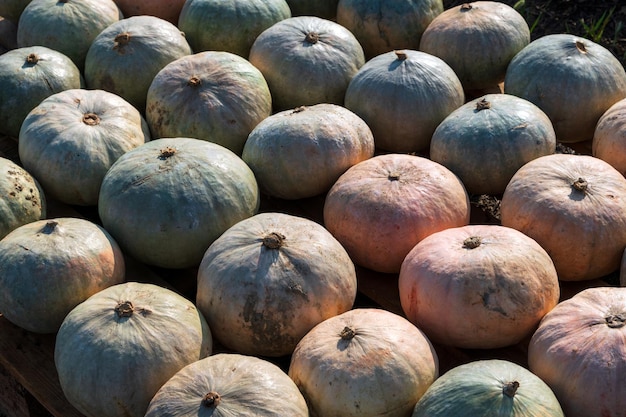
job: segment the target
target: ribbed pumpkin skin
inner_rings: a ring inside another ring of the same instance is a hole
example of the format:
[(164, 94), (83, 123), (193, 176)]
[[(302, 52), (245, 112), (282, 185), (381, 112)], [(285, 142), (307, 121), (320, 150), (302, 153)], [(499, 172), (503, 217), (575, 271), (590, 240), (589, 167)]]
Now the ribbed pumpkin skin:
[(308, 402), (313, 417), (373, 416), (397, 417), (408, 416), (416, 402), (439, 375), (439, 360), (435, 350), (423, 332), (403, 317), (382, 309), (368, 308), (358, 308), (328, 319), (316, 326), (301, 339), (292, 355), (288, 373), (298, 386)]
[(291, 10), (292, 16), (302, 16), (306, 15), (311, 16), (315, 16), (330, 20), (336, 20), (337, 6), (340, 0), (318, 0), (313, 2), (309, 0), (286, 0)]
[(411, 50), (404, 50), (382, 54), (368, 61), (351, 80), (346, 92), (344, 105), (363, 119), (372, 130), (377, 148), (393, 152), (411, 152), (427, 150), (433, 133), (438, 125), (453, 111), (465, 103), (465, 96), (461, 82), (451, 68), (441, 59), (423, 52)]
[[(411, 417), (451, 417), (474, 416), (507, 417), (564, 417), (563, 411), (559, 402), (549, 386), (534, 374), (522, 366), (506, 360), (491, 359), (489, 360), (478, 360), (457, 366), (449, 370), (435, 381), (417, 403)], [(520, 384), (514, 392), (507, 386), (515, 382)], [(513, 393), (513, 397), (504, 392)]]
[(66, 55), (82, 70), (87, 52), (91, 44), (98, 34), (111, 24), (123, 18), (119, 9), (113, 0), (69, 0), (65, 1), (51, 0), (32, 0), (22, 13), (18, 24), (17, 37), (18, 47), (32, 46), (36, 45), (45, 46), (58, 51)]
[(607, 162), (621, 173), (626, 176), (626, 98), (612, 105), (599, 119), (595, 129), (592, 144), (592, 155)]
[[(147, 98), (146, 118), (154, 138), (181, 137), (191, 137), (219, 144), (240, 155), (249, 134), (260, 121), (271, 115), (272, 109), (272, 98), (268, 85), (260, 71), (244, 58), (232, 53), (217, 51), (206, 51), (187, 56), (170, 63), (157, 74), (150, 85)], [(244, 91), (246, 99), (241, 99)]]
[(626, 288), (610, 287), (598, 287), (584, 290), (562, 302), (546, 315), (531, 339), (528, 349), (528, 363), (530, 370), (544, 380), (555, 393), (568, 417), (587, 417), (591, 416), (614, 417), (624, 417), (626, 410), (626, 389), (624, 385), (624, 376), (626, 372), (626, 355), (625, 348), (626, 328), (624, 320), (626, 316)]
[(71, 89), (52, 95), (44, 100), (27, 115), (20, 131), (18, 147), (20, 159), (23, 165), (41, 184), (48, 195), (65, 204), (87, 206), (97, 204), (102, 179), (113, 163), (124, 153), (150, 140), (148, 125), (139, 111), (129, 103), (117, 95), (101, 90)]
[(419, 242), (404, 259), (399, 276), (399, 291), (402, 308), (408, 319), (421, 329), (434, 342), (455, 347), (489, 349), (514, 345), (530, 335), (534, 330), (543, 316), (558, 304), (560, 293), (557, 272), (549, 255), (538, 243), (517, 230), (497, 225), (476, 225), (446, 229), (432, 234)]
[(190, 301), (173, 291), (153, 284), (128, 282), (112, 286), (95, 294), (74, 308), (66, 317), (57, 334), (54, 355), (55, 365), (63, 392), (68, 401), (87, 417), (143, 417), (151, 400), (161, 386), (182, 368), (211, 354), (213, 346), (210, 329), (201, 314)]
[(549, 254), (553, 260), (561, 281), (579, 281), (600, 278), (618, 269), (626, 242), (626, 179), (608, 163), (589, 155), (555, 154), (541, 157), (527, 163), (515, 174), (506, 188), (501, 201), (501, 224), (519, 230), (537, 241)]
[(438, 125), (431, 139), (429, 158), (445, 166), (460, 177), (469, 193), (478, 195), (482, 194), (499, 195), (503, 193), (508, 183), (518, 169), (528, 162), (539, 157), (555, 153), (556, 149), (556, 135), (550, 119), (534, 104), (518, 97), (506, 94), (489, 94), (468, 102), (451, 113)]
[(475, 90), (493, 87), (504, 81), (507, 66), (514, 56), (530, 43), (530, 30), (528, 24), (522, 15), (509, 5), (494, 1), (474, 1), (448, 9), (436, 17), (428, 26), (422, 35), (418, 49), (443, 59), (454, 70), (466, 90)]
[(403, 259), (416, 244), (430, 234), (451, 227), (469, 224), (470, 214), (469, 198), (461, 181), (450, 171), (438, 163), (422, 157), (405, 154), (387, 154), (374, 157), (352, 166), (337, 180), (326, 196), (323, 212), (324, 225), (344, 246), (356, 264), (380, 272), (394, 273), (399, 272)]
[(51, 95), (64, 90), (84, 87), (84, 81), (79, 69), (70, 58), (59, 52), (43, 46), (32, 46), (12, 50), (0, 55), (0, 133), (17, 139), (22, 124), (28, 113), (44, 99)]
[(242, 158), (254, 172), (261, 190), (268, 195), (285, 199), (298, 199), (316, 196), (328, 191), (341, 174), (354, 165), (373, 156), (375, 150), (373, 134), (365, 122), (352, 112), (341, 106), (327, 103), (322, 103), (308, 107), (302, 107), (277, 113), (263, 120), (250, 134), (244, 146)]
[[(224, 417), (309, 417), (306, 401), (295, 384), (283, 370), (271, 362), (257, 357), (231, 353), (218, 353), (193, 363), (182, 369), (163, 385), (152, 400), (145, 417), (196, 417), (201, 416)], [(219, 394), (219, 400), (211, 404), (204, 398), (209, 393)]]
[(38, 333), (53, 333), (57, 331), (65, 317), (74, 307), (92, 295), (110, 286), (124, 282), (125, 265), (122, 253), (118, 245), (106, 231), (99, 226), (87, 220), (76, 218), (56, 218), (28, 223), (15, 229), (0, 241), (0, 311), (10, 321), (26, 330)]
[(258, 186), (252, 172), (242, 160), (226, 148), (202, 140), (189, 138), (165, 138), (148, 142), (122, 155), (107, 172), (102, 182), (98, 204), (98, 212), (103, 225), (114, 237), (126, 253), (147, 264), (170, 268), (183, 268), (198, 265), (204, 253), (211, 243), (228, 228), (243, 219), (255, 215), (259, 207), (259, 195)]
[(153, 79), (161, 69), (174, 60), (193, 53), (184, 35), (174, 24), (154, 16), (142, 15), (128, 17), (111, 24), (98, 35), (91, 44), (85, 59), (84, 77), (88, 88), (105, 90), (116, 94), (127, 100), (141, 112), (145, 111), (147, 93)]
[(0, 156), (0, 239), (19, 226), (42, 219), (46, 217), (47, 205), (46, 195), (37, 180), (27, 171), (22, 167), (13, 161)]
[(291, 17), (291, 10), (285, 0), (240, 0), (236, 2), (218, 2), (211, 0), (187, 0), (184, 5), (179, 18), (177, 26), (182, 30), (195, 53), (208, 50), (223, 51), (234, 53), (247, 59), (252, 45), (260, 33), (274, 24), (284, 19)]
[(259, 69), (267, 81), (273, 98), (274, 111), (279, 111), (291, 109), (304, 105), (312, 105), (322, 103), (343, 104), (346, 89), (352, 77), (365, 62), (362, 47), (354, 36), (349, 30), (335, 22), (314, 16), (297, 16), (277, 22), (258, 36), (251, 48), (249, 58), (250, 62)]
[(315, 325), (328, 318), (349, 310), (354, 303), (357, 287), (355, 267), (344, 248), (323, 226), (311, 220), (287, 214), (268, 212), (243, 220), (228, 229), (208, 248), (199, 267), (196, 303), (206, 318), (216, 338), (229, 348), (243, 354), (278, 357), (291, 354), (299, 340)]
[(626, 72), (623, 66), (611, 52), (604, 47), (587, 39), (568, 34), (553, 34), (538, 38), (525, 47), (511, 60), (505, 76), (504, 92), (524, 98), (534, 103), (546, 113), (553, 123), (558, 142), (575, 143), (592, 139), (597, 121), (607, 109), (619, 100), (626, 98)]
[(398, 49), (419, 49), (421, 36), (433, 19), (444, 11), (443, 1), (439, 0), (423, 0), (417, 1), (395, 0), (340, 0), (337, 9), (337, 22), (354, 33), (362, 46), (368, 60), (378, 55)]

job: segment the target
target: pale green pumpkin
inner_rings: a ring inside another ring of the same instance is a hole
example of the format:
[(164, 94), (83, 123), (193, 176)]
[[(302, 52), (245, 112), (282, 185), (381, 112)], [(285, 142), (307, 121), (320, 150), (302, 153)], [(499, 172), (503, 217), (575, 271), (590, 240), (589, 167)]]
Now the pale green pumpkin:
[(197, 266), (209, 245), (227, 229), (239, 221), (256, 214), (259, 207), (259, 190), (253, 172), (237, 155), (222, 146), (198, 139), (186, 138), (165, 138), (148, 142), (122, 155), (109, 169), (103, 179), (98, 200), (98, 211), (103, 225), (112, 235), (127, 254), (147, 264), (170, 268), (181, 268)]
[(250, 0), (228, 1), (198, 0), (187, 0), (181, 10), (178, 22), (178, 26), (184, 33), (192, 48), (196, 52), (215, 50), (231, 52), (241, 56), (247, 59), (251, 47), (257, 36), (263, 31), (279, 21), (291, 17), (291, 12), (286, 0)]
[(148, 125), (138, 110), (129, 103), (117, 95), (101, 90), (71, 89), (53, 95), (47, 98), (31, 111), (24, 121), (20, 131), (18, 149), (20, 159), (23, 165), (41, 184), (48, 195), (63, 203), (84, 206), (95, 206), (98, 201), (98, 195), (103, 177), (114, 162), (124, 153), (150, 140)]
[(112, 286), (95, 294), (71, 310), (65, 318), (56, 336), (54, 361), (62, 391), (68, 401), (86, 417), (143, 417), (152, 398), (163, 384), (184, 367), (212, 354), (213, 342), (210, 330), (204, 318), (192, 302), (172, 290), (154, 284), (135, 282), (127, 282)]
[(422, 0), (418, 1), (396, 0), (339, 0), (337, 8), (337, 22), (352, 32), (362, 46), (368, 60), (378, 55), (398, 49), (419, 49), (421, 36), (433, 19), (444, 11), (443, 0)]
[(438, 378), (427, 390), (415, 406), (411, 417), (465, 417), (469, 416), (510, 417), (565, 417), (559, 402), (550, 387), (537, 376), (519, 364), (501, 359), (484, 359), (459, 365), (449, 370)]
[(230, 52), (216, 51), (205, 51), (184, 57), (167, 65), (155, 76), (148, 90), (146, 118), (154, 138), (173, 137), (190, 137), (204, 140), (221, 145), (240, 155), (248, 135), (259, 122), (269, 116), (272, 111), (272, 97), (266, 81), (260, 71), (244, 58)]
[(98, 35), (91, 44), (85, 58), (84, 78), (89, 89), (100, 89), (114, 93), (125, 99), (143, 113), (145, 109), (147, 92), (153, 79), (160, 70), (172, 61), (193, 53), (184, 35), (174, 24), (154, 16), (142, 15), (128, 17), (111, 24)]
[(36, 221), (20, 226), (0, 240), (0, 312), (11, 322), (29, 331), (39, 333), (53, 333), (57, 331), (65, 317), (74, 307), (92, 295), (110, 286), (123, 282), (125, 274), (125, 262), (119, 246), (103, 228), (85, 219), (67, 217)]
[(0, 133), (17, 139), (22, 124), (28, 113), (44, 99), (53, 94), (69, 89), (84, 87), (84, 81), (80, 71), (70, 58), (60, 52), (41, 46), (31, 46), (10, 50), (0, 56)]
[(111, 24), (118, 21), (123, 17), (119, 9), (113, 0), (32, 0), (26, 7), (22, 13), (18, 24), (17, 37), (18, 47), (38, 45), (45, 46), (58, 51), (66, 55), (82, 70), (84, 66), (85, 57), (91, 44), (98, 34)]
[(45, 218), (46, 216), (47, 203), (45, 194), (40, 185), (34, 177), (22, 167), (15, 162), (6, 158), (0, 157), (0, 239), (19, 226)]

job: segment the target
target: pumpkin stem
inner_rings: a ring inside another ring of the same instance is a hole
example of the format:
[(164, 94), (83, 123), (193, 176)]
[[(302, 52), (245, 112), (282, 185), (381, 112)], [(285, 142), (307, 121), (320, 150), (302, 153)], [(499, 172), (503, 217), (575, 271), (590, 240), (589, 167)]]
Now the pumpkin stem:
[(514, 381), (507, 383), (503, 388), (503, 393), (509, 397), (513, 398), (516, 393), (517, 389), (518, 389), (520, 384), (516, 381)]
[(297, 107), (294, 110), (293, 108), (292, 114), (295, 113), (299, 113), (305, 111), (307, 108), (307, 106), (303, 106), (305, 105)]
[(176, 153), (176, 149), (168, 146), (168, 147), (165, 148), (161, 150), (158, 158), (163, 160), (168, 158), (172, 156)]
[(125, 46), (129, 43), (131, 36), (128, 32), (124, 32), (119, 34), (114, 38), (114, 45), (113, 49), (119, 49)]
[(202, 403), (205, 407), (213, 408), (217, 407), (220, 403), (221, 401), (221, 397), (219, 393), (212, 391), (203, 396)]
[(401, 176), (397, 173), (390, 173), (388, 176), (389, 181), (398, 181), (400, 177)]
[(462, 12), (466, 12), (472, 9), (474, 7), (469, 3), (465, 3), (461, 5), (460, 9)]
[(83, 123), (84, 123), (90, 126), (94, 126), (99, 124), (100, 123), (100, 119), (98, 115), (94, 113), (87, 113), (83, 115), (83, 120), (82, 118)]
[(408, 56), (407, 55), (406, 51), (400, 50), (399, 50), (394, 51), (394, 52), (398, 60), (406, 60)]
[(579, 177), (573, 184), (572, 182), (572, 187), (576, 190), (581, 192), (585, 192), (588, 189), (588, 185), (587, 181), (582, 178)]
[(56, 228), (58, 224), (58, 222), (53, 220), (51, 220), (47, 222), (41, 230), (41, 233), (47, 234), (51, 234)]
[(39, 56), (38, 55), (34, 53), (30, 53), (26, 58), (26, 63), (29, 65), (33, 65), (37, 64), (39, 60)]
[(131, 301), (125, 301), (123, 302), (119, 302), (116, 306), (114, 310), (117, 313), (118, 317), (131, 317), (134, 311), (134, 307)]
[(477, 101), (476, 106), (476, 111), (479, 111), (492, 108), (491, 107), (491, 103), (484, 98), (480, 99), (482, 100)]
[(585, 45), (583, 41), (577, 39), (575, 43), (576, 47), (578, 50), (580, 52), (584, 54), (588, 53)]
[(621, 314), (610, 315), (605, 318), (606, 324), (607, 322), (608, 327), (613, 328), (620, 328), (626, 325), (626, 313), (619, 313)]
[(306, 34), (305, 41), (306, 42), (312, 44), (314, 44), (318, 42), (319, 40), (319, 34), (315, 32), (309, 32)]
[(355, 330), (347, 326), (345, 326), (343, 330), (340, 332), (339, 336), (344, 340), (349, 340), (353, 339), (356, 335), (356, 334)]
[(482, 242), (481, 238), (478, 236), (473, 236), (466, 238), (463, 242), (463, 247), (465, 248), (472, 249), (476, 248), (480, 246)]
[(196, 75), (194, 75), (190, 77), (187, 83), (189, 86), (194, 87), (201, 85), (201, 79)]
[(263, 246), (264, 246), (270, 249), (278, 249), (283, 246), (285, 238), (285, 236), (279, 233), (275, 232), (272, 232), (263, 238), (262, 242)]

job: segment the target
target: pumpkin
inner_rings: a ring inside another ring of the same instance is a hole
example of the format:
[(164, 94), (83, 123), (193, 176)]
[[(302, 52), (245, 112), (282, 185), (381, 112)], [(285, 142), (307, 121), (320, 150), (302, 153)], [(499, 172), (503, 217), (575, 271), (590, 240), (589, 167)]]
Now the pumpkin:
[(364, 49), (365, 55), (368, 60), (378, 55), (398, 49), (409, 49), (418, 50), (423, 33), (433, 20), (444, 11), (443, 0), (427, 0), (417, 1), (395, 0), (340, 0), (337, 9), (337, 22), (351, 31), (356, 37)]
[(337, 8), (339, 0), (319, 0), (312, 2), (309, 0), (286, 0), (291, 10), (292, 16), (316, 16), (325, 19), (332, 20), (336, 20)]
[(32, 0), (3, 0), (0, 4), (0, 16), (1, 16), (11, 21), (17, 25), (21, 14), (24, 9)]
[(408, 415), (418, 400), (439, 375), (439, 363), (437, 353), (424, 333), (401, 316), (379, 308), (357, 308), (327, 319), (316, 326), (301, 339), (292, 355), (288, 372), (307, 400), (312, 416), (379, 416), (398, 417)]
[(285, 199), (300, 199), (320, 195), (328, 191), (341, 174), (357, 163), (374, 156), (374, 140), (372, 132), (366, 123), (352, 112), (344, 107), (328, 103), (321, 103), (310, 107), (302, 106), (292, 110), (286, 110), (270, 116), (257, 125), (249, 135), (243, 149), (242, 158), (254, 172), (261, 190), (267, 195)]
[(239, 353), (261, 356), (277, 357), (291, 354), (299, 340), (314, 326), (325, 319), (349, 310), (355, 301), (357, 286), (355, 267), (344, 248), (323, 226), (309, 219), (279, 212), (265, 212), (240, 221), (224, 232), (206, 251), (198, 270), (196, 303), (208, 322), (214, 335), (224, 346)]
[(350, 31), (336, 22), (314, 16), (298, 16), (279, 21), (261, 33), (253, 43), (249, 56), (250, 62), (259, 69), (267, 81), (271, 92), (275, 111), (287, 110), (304, 105), (312, 105), (322, 103), (343, 104), (345, 92), (351, 79), (365, 61), (362, 48), (358, 41)]
[(119, 9), (113, 0), (32, 0), (23, 11), (20, 18), (17, 33), (18, 47), (38, 45), (45, 46), (58, 51), (66, 55), (82, 70), (87, 52), (91, 44), (99, 33), (111, 24), (123, 18)]
[(17, 48), (17, 25), (12, 21), (0, 16), (0, 55), (10, 50)]
[(233, 353), (219, 353), (189, 364), (178, 372), (162, 386), (151, 401), (145, 417), (195, 417), (204, 415), (219, 416), (262, 417), (309, 417), (309, 412), (304, 398), (295, 384), (283, 370), (273, 363), (261, 358)]
[(12, 137), (17, 140), (21, 126), (28, 113), (44, 99), (53, 94), (69, 89), (81, 88), (85, 85), (80, 71), (70, 58), (59, 52), (43, 46), (32, 46), (14, 49), (0, 55), (0, 134)]
[(114, 0), (123, 13), (127, 17), (145, 15), (158, 17), (176, 25), (178, 21), (179, 15), (184, 4), (185, 0)]
[(434, 18), (424, 31), (420, 40), (419, 49), (442, 59), (454, 70), (466, 90), (475, 90), (489, 88), (503, 82), (508, 65), (515, 55), (530, 43), (530, 29), (524, 17), (515, 9), (509, 5), (495, 1), (475, 1), (458, 5), (446, 10)]
[(209, 245), (227, 229), (239, 221), (256, 214), (260, 203), (258, 187), (254, 174), (238, 156), (222, 146), (194, 138), (163, 138), (145, 143), (121, 155), (107, 172), (102, 181), (98, 202), (98, 213), (103, 225), (112, 235), (127, 254), (144, 263), (167, 268), (184, 268), (198, 265)]
[(546, 382), (555, 393), (568, 417), (584, 417), (593, 416), (622, 417), (626, 408), (626, 389), (623, 384), (626, 367), (624, 338), (626, 337), (626, 288), (608, 287), (596, 287), (583, 290), (557, 305), (551, 312), (546, 315), (533, 335), (528, 346), (528, 365), (530, 370)]
[(390, 152), (413, 152), (427, 150), (436, 127), (453, 111), (465, 103), (465, 96), (461, 82), (451, 68), (440, 58), (416, 50), (405, 50), (388, 52), (373, 58), (363, 65), (349, 83), (345, 96), (344, 105), (363, 119), (372, 130), (377, 148)]
[(215, 50), (231, 52), (246, 58), (255, 39), (263, 31), (279, 21), (291, 17), (291, 10), (285, 0), (248, 0), (233, 2), (218, 2), (210, 0), (187, 0), (183, 7), (178, 22), (178, 26), (184, 33), (192, 48), (196, 52)]
[(515, 172), (526, 163), (538, 157), (556, 153), (556, 136), (552, 123), (545, 113), (532, 103), (524, 99), (506, 94), (489, 94), (468, 102), (451, 113), (436, 128), (430, 143), (429, 158), (445, 166), (459, 176), (469, 193), (477, 195), (485, 194), (501, 195)]
[(88, 220), (77, 218), (64, 217), (45, 220), (34, 221), (17, 228), (0, 240), (0, 311), (11, 322), (29, 331), (39, 333), (53, 333), (57, 331), (67, 314), (77, 305), (92, 295), (110, 286), (123, 282), (125, 275), (125, 262), (119, 246), (103, 228)]
[(483, 416), (538, 417), (565, 417), (559, 402), (551, 388), (537, 376), (521, 365), (507, 360), (497, 359), (484, 359), (473, 361), (456, 366), (445, 373), (432, 384), (416, 404), (411, 417)]
[(405, 257), (416, 244), (430, 234), (451, 227), (468, 225), (470, 216), (470, 206), (468, 194), (459, 178), (442, 165), (423, 157), (405, 154), (383, 154), (363, 161), (349, 168), (333, 185), (326, 196), (323, 209), (324, 225), (346, 249), (356, 264), (382, 273), (398, 273)]
[(608, 163), (589, 155), (563, 154), (554, 154), (541, 157), (527, 163), (516, 172), (507, 186), (501, 200), (501, 224), (519, 230), (534, 239), (548, 252), (554, 263), (561, 281), (579, 281), (600, 278), (618, 269), (623, 251), (626, 246), (626, 178)]
[(211, 354), (213, 345), (210, 329), (203, 317), (192, 302), (172, 290), (157, 285), (137, 282), (127, 282), (104, 289), (93, 295), (70, 311), (64, 320), (56, 336), (54, 361), (62, 391), (68, 401), (79, 411), (87, 417), (144, 417), (151, 400), (163, 384), (184, 367)]
[(424, 238), (411, 250), (402, 263), (398, 283), (401, 306), (408, 319), (425, 332), (429, 339), (439, 344), (463, 348), (491, 349), (514, 345), (532, 334), (542, 317), (559, 302), (560, 290), (557, 272), (549, 255), (537, 242), (517, 230), (499, 225), (472, 224), (466, 226), (446, 229)]
[(28, 114), (21, 127), (18, 145), (19, 156), (23, 166), (37, 178), (48, 195), (63, 203), (82, 206), (97, 205), (100, 187), (104, 176), (110, 167), (122, 154), (150, 140), (148, 125), (139, 111), (129, 103), (117, 95), (101, 90), (69, 89), (52, 95), (45, 99)]
[(603, 113), (595, 127), (592, 143), (592, 155), (607, 162), (624, 175), (626, 175), (626, 152), (623, 151), (626, 149), (626, 97), (613, 105)]
[(88, 89), (100, 89), (117, 94), (129, 102), (143, 113), (145, 109), (147, 92), (153, 79), (160, 70), (172, 61), (193, 53), (184, 35), (174, 24), (154, 16), (143, 15), (127, 17), (111, 24), (97, 35), (89, 47), (85, 60), (84, 76)]
[[(172, 137), (192, 137), (222, 145), (240, 156), (247, 137), (256, 125), (272, 113), (272, 97), (266, 81), (260, 71), (244, 58), (232, 53), (221, 51), (206, 51), (184, 57), (168, 64), (154, 77), (148, 90), (146, 116), (153, 138)], [(242, 100), (242, 91), (246, 97)]]
[[(626, 98), (626, 71), (618, 59), (606, 48), (588, 39), (569, 34), (552, 34), (543, 36), (533, 41), (521, 50), (511, 61), (506, 72), (504, 84), (504, 92), (524, 98), (532, 102), (542, 109), (552, 121), (556, 132), (557, 140), (564, 143), (576, 143), (592, 139), (596, 124), (604, 112), (619, 100)], [(575, 96), (566, 93), (571, 91)]]
[(0, 239), (4, 238), (8, 233), (20, 226), (45, 218), (47, 213), (47, 202), (45, 193), (38, 182), (32, 175), (16, 162), (0, 156)]

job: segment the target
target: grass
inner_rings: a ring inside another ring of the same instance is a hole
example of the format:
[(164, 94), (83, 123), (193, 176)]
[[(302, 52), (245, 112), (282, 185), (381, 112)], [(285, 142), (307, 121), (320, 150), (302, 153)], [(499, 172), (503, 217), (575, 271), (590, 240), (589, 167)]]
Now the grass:
[[(615, 10), (615, 6), (610, 9), (611, 10), (606, 10), (600, 17), (597, 21), (593, 22), (593, 21), (589, 24), (586, 23), (584, 18), (580, 18), (580, 22), (584, 31), (584, 36), (589, 39), (597, 43), (598, 43), (602, 40), (604, 36), (604, 32)], [(622, 22), (618, 22), (621, 30)], [(618, 34), (616, 32), (614, 38), (617, 38)], [(617, 24), (616, 27), (617, 30)]]
[[(540, 21), (543, 16), (543, 11), (540, 12), (538, 16), (534, 19), (532, 23), (530, 23), (530, 14), (526, 10), (526, 0), (518, 0), (513, 6), (514, 9), (524, 17), (529, 24), (530, 33), (532, 34), (533, 32), (540, 22)], [(546, 3), (546, 8), (550, 4), (551, 0)]]

